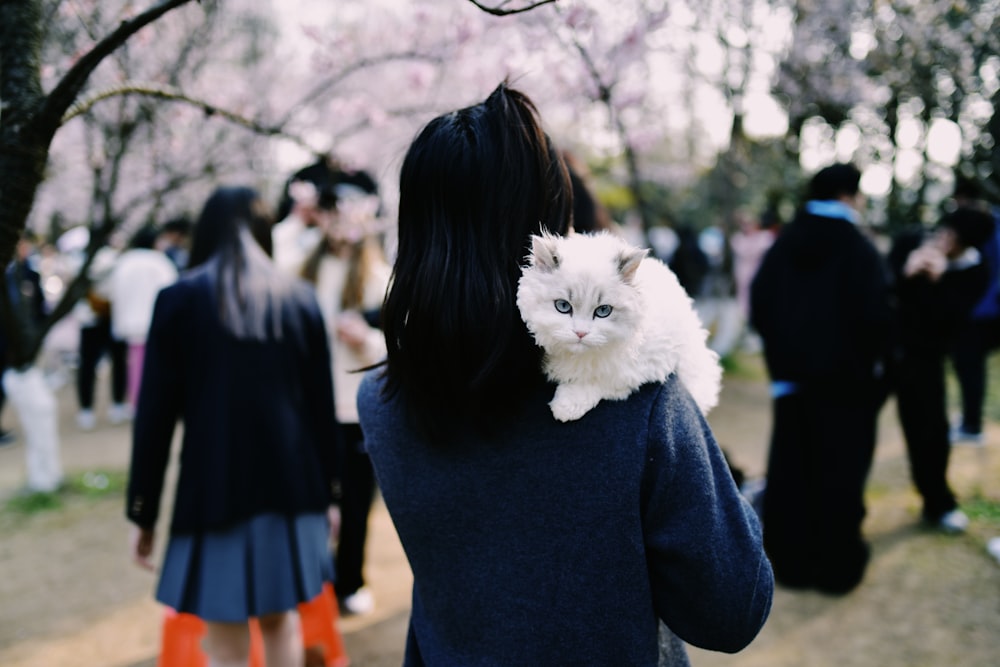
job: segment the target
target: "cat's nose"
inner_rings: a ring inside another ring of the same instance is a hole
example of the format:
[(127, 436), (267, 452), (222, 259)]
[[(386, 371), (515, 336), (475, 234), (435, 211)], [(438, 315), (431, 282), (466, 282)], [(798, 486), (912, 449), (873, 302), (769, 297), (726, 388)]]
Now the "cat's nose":
[(577, 330), (575, 332), (579, 339), (583, 339), (588, 333), (587, 331), (583, 331)]

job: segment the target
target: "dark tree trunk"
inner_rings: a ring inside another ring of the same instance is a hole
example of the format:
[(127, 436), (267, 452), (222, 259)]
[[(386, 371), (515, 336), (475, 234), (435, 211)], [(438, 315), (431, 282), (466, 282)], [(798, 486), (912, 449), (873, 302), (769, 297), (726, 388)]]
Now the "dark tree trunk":
[(43, 179), (49, 144), (56, 128), (42, 128), (39, 123), (39, 113), (45, 98), (41, 88), (40, 63), (42, 12), (40, 0), (0, 0), (0, 135), (0, 266), (7, 266), (31, 209), (38, 186)]
[[(122, 45), (138, 30), (192, 0), (162, 0), (118, 25), (114, 31), (99, 41), (76, 61), (48, 94), (41, 89), (41, 51), (45, 21), (42, 0), (0, 0), (0, 272), (8, 265), (31, 212), (38, 188), (44, 178), (51, 143), (67, 111), (78, 99), (90, 76), (100, 63)], [(19, 324), (18, 313), (12, 308), (4, 281), (0, 278), (0, 326), (8, 339), (8, 362), (18, 369), (33, 363), (48, 328), (73, 305), (65, 299), (36, 334), (28, 336)], [(86, 276), (78, 276), (68, 296), (79, 299), (86, 287)], [(92, 247), (88, 261), (96, 249)]]
[[(38, 117), (45, 98), (41, 87), (40, 66), (42, 11), (40, 0), (0, 0), (0, 117), (0, 273), (4, 271), (11, 258), (33, 204), (36, 191), (44, 176), (48, 147), (54, 130), (46, 132), (39, 126)], [(8, 357), (19, 365), (22, 361), (26, 345), (21, 327), (17, 323), (17, 314), (11, 306), (5, 279), (0, 274), (0, 324), (7, 339)]]
[(122, 21), (114, 31), (102, 39), (89, 51), (80, 57), (48, 94), (43, 93), (41, 85), (41, 46), (44, 21), (41, 0), (0, 0), (0, 131), (0, 265), (7, 266), (33, 205), (36, 192), (44, 176), (50, 145), (65, 113), (78, 98), (95, 68), (141, 28), (155, 21), (168, 12), (192, 0), (163, 0), (128, 20)]

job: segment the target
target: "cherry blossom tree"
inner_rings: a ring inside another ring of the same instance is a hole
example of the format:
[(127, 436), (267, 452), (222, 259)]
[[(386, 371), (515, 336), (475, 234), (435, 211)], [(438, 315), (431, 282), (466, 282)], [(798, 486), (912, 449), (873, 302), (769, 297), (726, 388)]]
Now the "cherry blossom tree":
[(987, 130), (991, 139), (988, 145), (981, 145), (978, 163), (985, 165), (984, 169), (988, 174), (986, 185), (989, 194), (994, 202), (1000, 202), (1000, 148), (1000, 99), (1000, 88), (997, 89), (992, 98), (993, 112), (991, 118), (987, 125)]
[(0, 71), (0, 99), (3, 103), (0, 130), (0, 202), (0, 258), (9, 259), (33, 204), (37, 188), (44, 179), (49, 149), (65, 115), (79, 98), (91, 76), (106, 58), (122, 46), (135, 34), (168, 13), (190, 2), (190, 0), (165, 0), (140, 13), (125, 19), (113, 30), (93, 43), (89, 49), (77, 56), (48, 92), (44, 91), (42, 81), (42, 52), (46, 29), (60, 9), (60, 2), (45, 3), (40, 0), (11, 0), (0, 4), (0, 44), (3, 67)]
[[(113, 232), (125, 233), (172, 210), (192, 207), (219, 178), (238, 177), (267, 190), (260, 173), (270, 175), (268, 151), (260, 137), (277, 137), (318, 154), (317, 143), (295, 132), (315, 128), (330, 138), (338, 132), (322, 121), (347, 117), (371, 128), (403, 109), (360, 107), (346, 81), (359, 72), (399, 61), (435, 60), (415, 52), (413, 43), (382, 51), (357, 51), (353, 60), (313, 64), (310, 85), (297, 87), (282, 69), (278, 47), (266, 45), (275, 16), (262, 16), (260, 3), (175, 0), (153, 1), (143, 10), (131, 2), (9, 0), (0, 3), (0, 220), (0, 258), (7, 259), (29, 220), (42, 229), (54, 218), (90, 227), (90, 242), (82, 268), (41, 329), (26, 337), (6, 289), (0, 289), (0, 318), (11, 341), (13, 372), (37, 375), (31, 365), (50, 326), (70, 309), (87, 287), (89, 260)], [(29, 476), (29, 489), (50, 490), (60, 477), (53, 402), (43, 383), (35, 382), (33, 406), (22, 415), (30, 450), (44, 451), (46, 473)], [(451, 4), (502, 20), (550, 4), (555, 0), (492, 3), (452, 0)], [(339, 130), (348, 135), (357, 129), (341, 122)], [(244, 126), (242, 135), (224, 124)], [(384, 39), (369, 42), (367, 46), (391, 43)]]
[[(540, 107), (548, 129), (560, 145), (606, 167), (608, 176), (625, 185), (642, 229), (662, 222), (663, 207), (672, 220), (679, 190), (698, 196), (696, 211), (728, 210), (747, 202), (750, 179), (766, 172), (747, 130), (754, 102), (772, 89), (788, 117), (787, 147), (793, 166), (801, 160), (803, 141), (817, 134), (824, 145), (856, 138), (849, 155), (866, 164), (888, 163), (899, 198), (932, 199), (927, 183), (943, 177), (929, 138), (943, 122), (962, 131), (962, 155), (987, 173), (990, 117), (996, 125), (998, 25), (987, 1), (867, 4), (852, 0), (824, 4), (810, 0), (716, 0), (680, 3), (657, 0), (368, 0), (364, 3), (155, 0), (140, 10), (135, 0), (5, 0), (0, 8), (0, 258), (7, 258), (24, 225), (46, 230), (54, 219), (91, 229), (90, 256), (115, 233), (122, 237), (143, 224), (196, 208), (210, 187), (222, 180), (250, 183), (275, 200), (286, 173), (323, 155), (374, 172), (391, 211), (396, 168), (417, 128), (441, 112), (478, 101), (504, 78), (528, 92)], [(45, 326), (64, 314), (87, 288), (86, 264)], [(17, 343), (19, 365), (30, 365), (40, 348), (41, 336)], [(916, 149), (922, 181), (903, 169)], [(14, 317), (0, 289), (0, 316)], [(651, 184), (666, 196), (652, 197)]]
[[(104, 61), (144, 28), (182, 5), (188, 4), (188, 0), (165, 0), (142, 12), (126, 15), (115, 27), (98, 37), (92, 36), (85, 50), (74, 53), (47, 92), (43, 86), (44, 55), (51, 54), (46, 49), (47, 31), (56, 23), (62, 3), (37, 0), (10, 0), (0, 3), (0, 121), (0, 256), (6, 264), (33, 208), (37, 192), (49, 168), (49, 154), (54, 140), (72, 106), (81, 99), (91, 77)], [(25, 430), (29, 490), (53, 491), (61, 481), (55, 399), (38, 370), (30, 366), (44, 332), (36, 332), (35, 340), (26, 340), (24, 334), (29, 330), (19, 324), (4, 278), (0, 287), (0, 317), (13, 365), (4, 373), (3, 382)]]
[(994, 173), (989, 163), (993, 144), (986, 126), (996, 107), (991, 101), (1000, 87), (1000, 17), (995, 2), (965, 2), (933, 1), (914, 3), (897, 0), (886, 3), (815, 3), (796, 1), (793, 40), (776, 87), (789, 109), (789, 144), (797, 154), (809, 129), (819, 136), (829, 158), (855, 159), (861, 166), (886, 173), (882, 220), (893, 225), (934, 219), (937, 203), (949, 193), (955, 166), (969, 162), (982, 179)]
[(89, 244), (79, 271), (40, 327), (27, 327), (22, 313), (11, 302), (0, 271), (0, 314), (8, 350), (8, 371), (3, 375), (11, 402), (19, 414), (26, 444), (29, 490), (52, 491), (61, 481), (55, 396), (33, 363), (49, 330), (85, 294), (90, 278), (89, 263), (113, 233), (125, 238), (139, 226), (180, 210), (192, 210), (218, 179), (236, 179), (266, 189), (268, 151), (261, 138), (277, 136), (308, 147), (310, 143), (284, 127), (296, 114), (267, 93), (273, 81), (281, 81), (280, 60), (264, 58), (277, 53), (273, 18), (254, 3), (190, 3), (179, 0), (160, 1), (142, 12), (129, 2), (11, 0), (0, 4), (0, 146), (0, 256), (10, 257), (10, 248), (28, 222), (42, 230), (53, 217), (89, 228)]

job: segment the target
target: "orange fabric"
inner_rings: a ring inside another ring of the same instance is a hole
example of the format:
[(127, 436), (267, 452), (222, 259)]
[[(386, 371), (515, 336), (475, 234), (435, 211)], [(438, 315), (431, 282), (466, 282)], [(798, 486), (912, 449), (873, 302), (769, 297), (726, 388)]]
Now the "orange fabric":
[(307, 651), (323, 657), (323, 667), (346, 667), (350, 662), (344, 646), (342, 637), (338, 629), (339, 614), (337, 602), (332, 584), (326, 583), (320, 594), (308, 602), (299, 605), (304, 645)]
[(157, 667), (207, 667), (208, 659), (202, 650), (201, 643), (206, 631), (204, 622), (196, 616), (189, 614), (179, 613), (168, 607), (165, 612), (162, 628), (161, 649)]
[[(299, 605), (304, 645), (307, 656), (307, 664), (325, 667), (346, 667), (350, 664), (338, 626), (339, 613), (333, 586), (327, 582), (319, 595), (309, 601)], [(206, 633), (206, 623), (196, 616), (166, 608), (163, 623), (160, 655), (156, 667), (207, 667), (208, 660), (200, 645)], [(257, 619), (250, 619), (250, 648), (249, 667), (265, 667), (263, 641)]]

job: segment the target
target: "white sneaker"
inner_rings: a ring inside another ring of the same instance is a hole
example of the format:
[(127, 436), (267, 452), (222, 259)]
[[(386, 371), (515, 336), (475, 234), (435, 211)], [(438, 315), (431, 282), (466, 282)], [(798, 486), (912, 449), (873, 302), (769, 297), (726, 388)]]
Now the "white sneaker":
[(373, 596), (370, 590), (363, 586), (354, 593), (343, 598), (342, 603), (343, 610), (352, 615), (363, 615), (368, 614), (374, 611), (375, 605)]
[(92, 409), (84, 409), (79, 411), (76, 417), (77, 426), (82, 430), (87, 431), (93, 430), (96, 425), (96, 417)]
[(976, 433), (970, 432), (959, 426), (951, 429), (950, 434), (950, 440), (953, 445), (962, 445), (980, 447), (984, 445), (984, 438), (982, 432)]
[(963, 533), (967, 528), (969, 523), (969, 519), (967, 515), (959, 509), (954, 509), (940, 517), (937, 522), (937, 526), (946, 533), (953, 534)]
[(130, 405), (123, 403), (113, 403), (108, 410), (108, 419), (111, 424), (115, 425), (119, 425), (132, 419), (132, 411)]
[(987, 545), (987, 550), (990, 555), (1000, 563), (1000, 537), (995, 537), (988, 540)]

